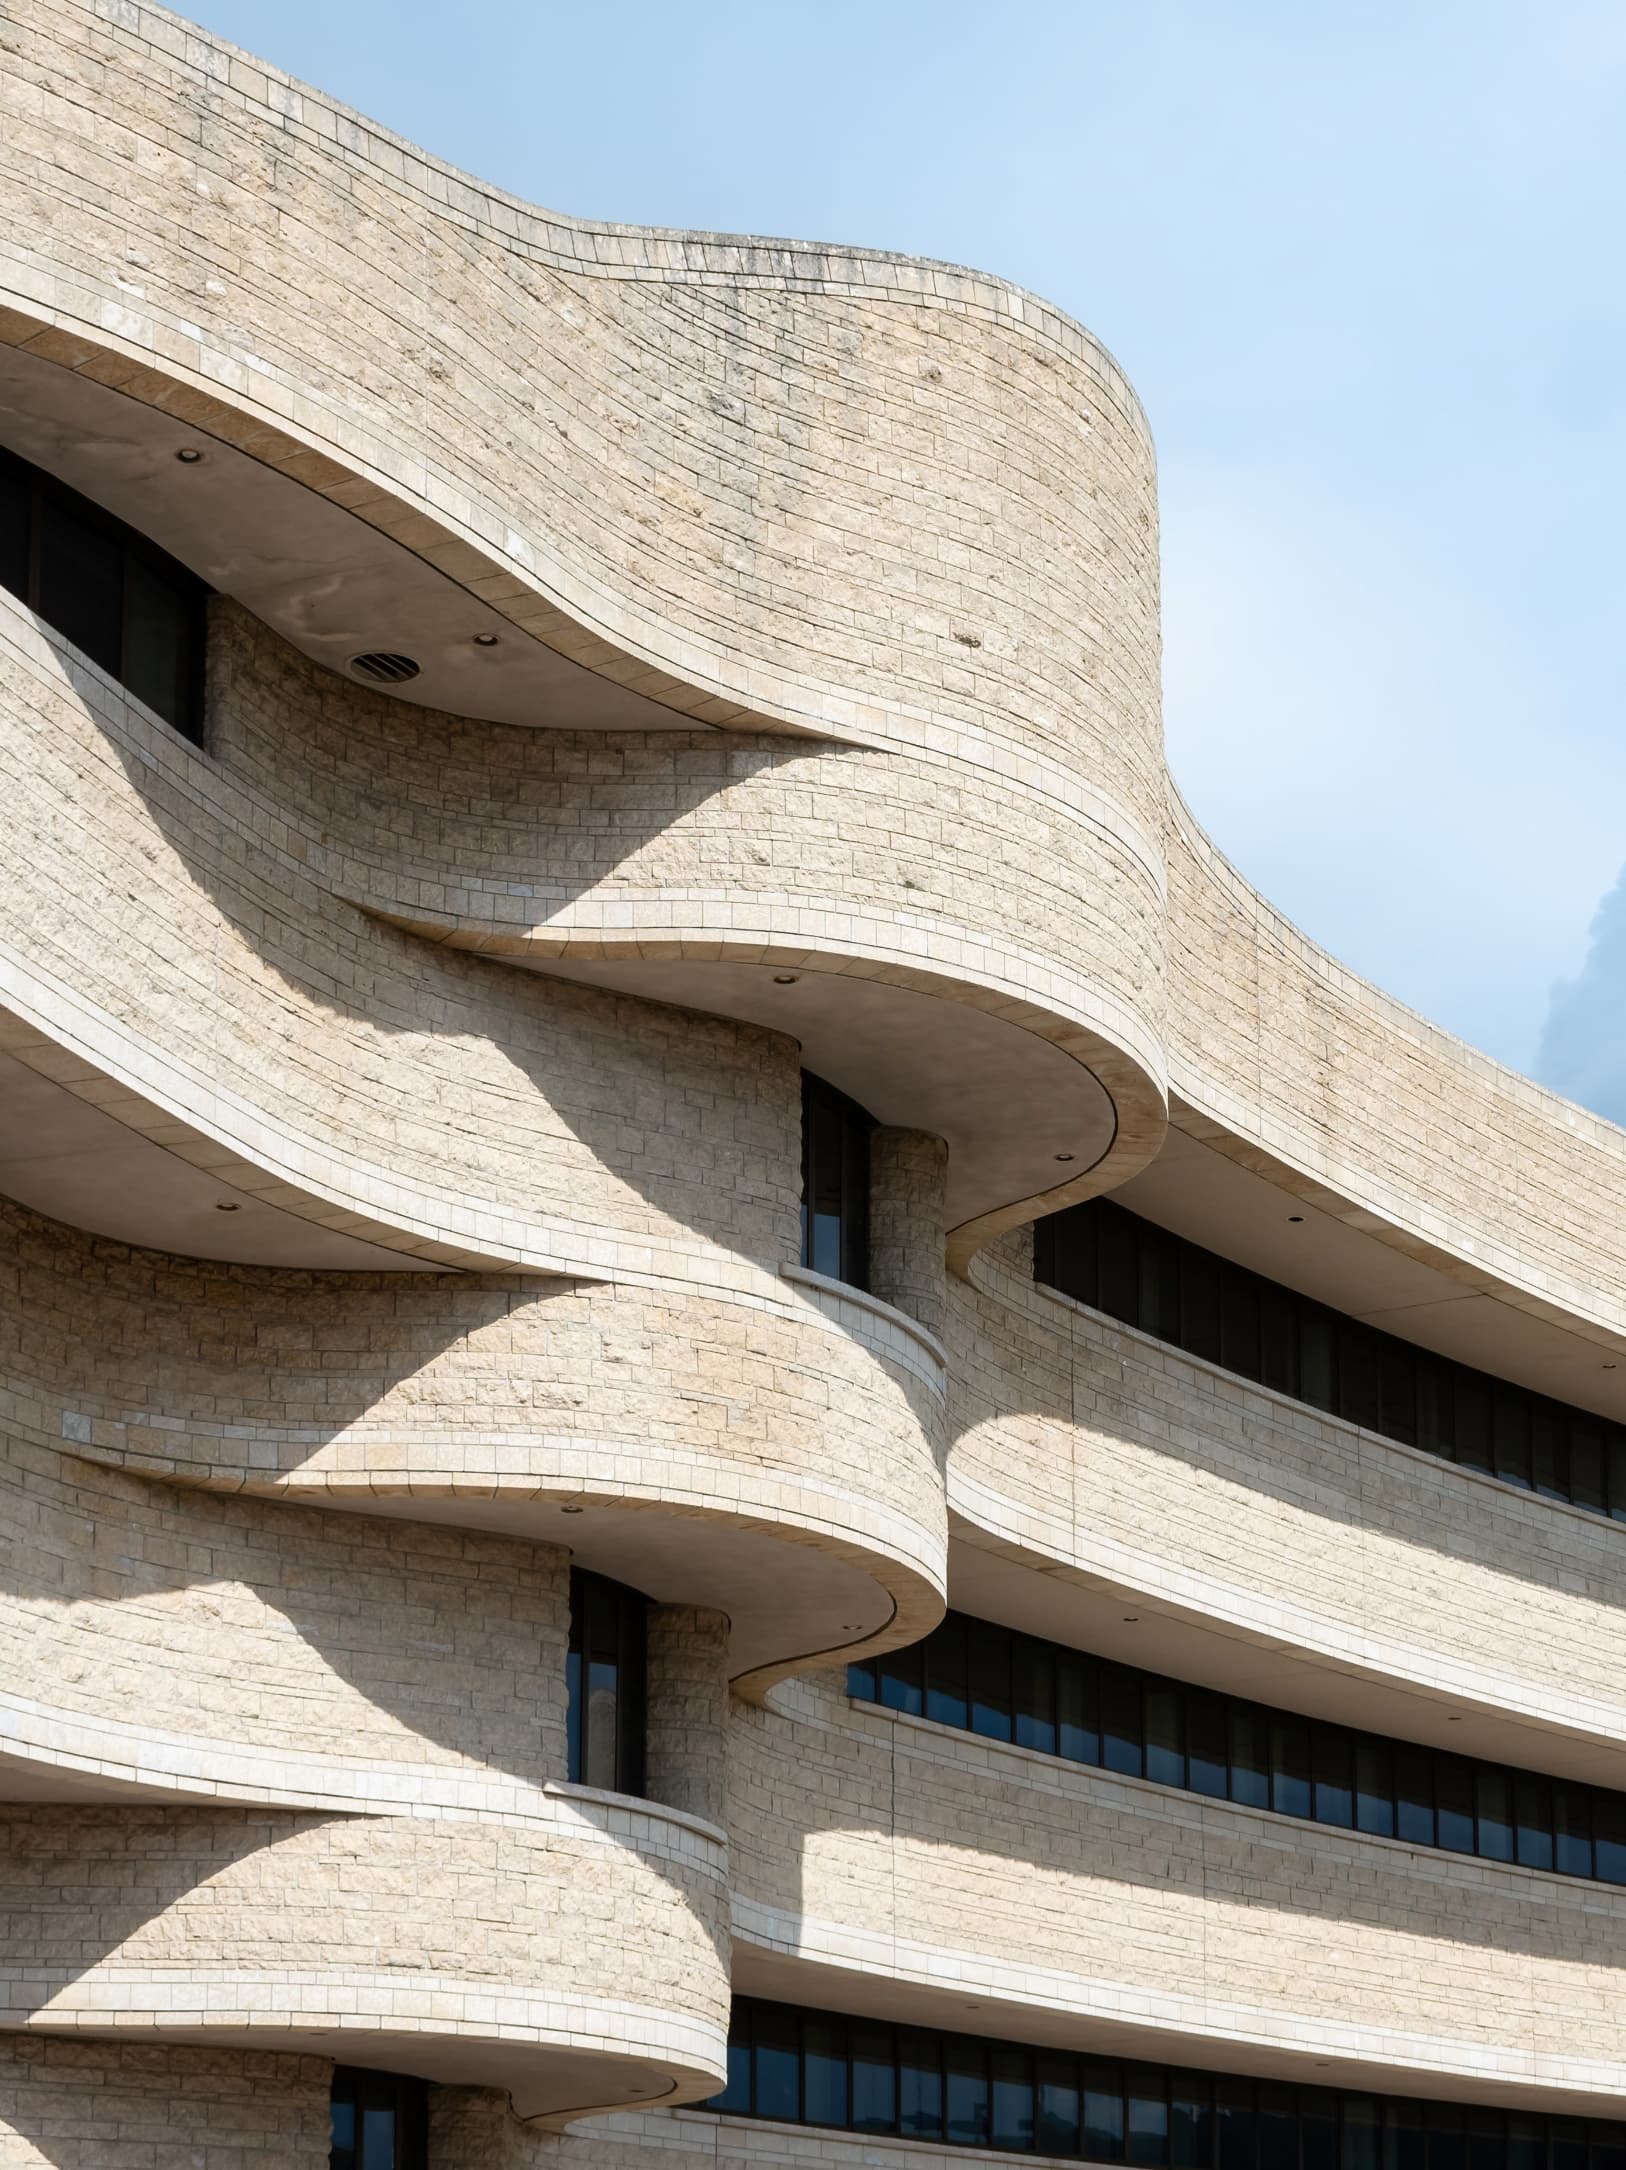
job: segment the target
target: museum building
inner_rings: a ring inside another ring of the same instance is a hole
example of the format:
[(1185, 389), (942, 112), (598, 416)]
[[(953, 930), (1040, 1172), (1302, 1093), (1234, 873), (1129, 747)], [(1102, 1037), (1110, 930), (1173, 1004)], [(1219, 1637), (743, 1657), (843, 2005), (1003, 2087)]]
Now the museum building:
[(145, 0), (6, 0), (0, 63), (0, 2165), (105, 2170), (936, 2170), (966, 2155), (1174, 2170), (1626, 2170), (1626, 1134), (1491, 1063), (1339, 966), (1258, 897), (1191, 819), (1162, 756), (1154, 451), (1132, 387), (1087, 331), (995, 277), (895, 255), (577, 222), (493, 191)]

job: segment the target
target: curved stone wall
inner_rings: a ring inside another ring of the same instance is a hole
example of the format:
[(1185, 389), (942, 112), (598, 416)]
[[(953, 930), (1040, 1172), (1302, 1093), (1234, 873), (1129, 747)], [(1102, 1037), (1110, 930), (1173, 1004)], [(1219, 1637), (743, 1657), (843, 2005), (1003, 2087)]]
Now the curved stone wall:
[[(944, 1397), (930, 1354), (899, 1315), (789, 1284), (775, 1309), (593, 1284), (482, 1276), (322, 1275), (168, 1259), (85, 1238), (0, 1201), (0, 1273), (14, 1296), (0, 1315), (0, 1423), (29, 1477), (0, 1492), (16, 1579), (0, 1610), (11, 1687), (67, 1718), (83, 1701), (61, 1692), (68, 1620), (94, 1696), (133, 1685), (121, 1626), (168, 1587), (174, 1549), (236, 1563), (231, 1577), (287, 1603), (296, 1543), (313, 1586), (350, 1581), (349, 1547), (410, 1550), (412, 1527), (444, 1559), (500, 1554), (506, 1536), (519, 1574), (542, 1538), (672, 1598), (723, 1603), (734, 1618), (733, 1671), (764, 1677), (823, 1648), (913, 1639), (940, 1616), (945, 1537), (940, 1464)], [(182, 1656), (163, 1630), (139, 1671), (141, 1709), (186, 1696), (212, 1630), (200, 1623), (205, 1642)], [(150, 1528), (151, 1572), (123, 1550), (114, 1587), (98, 1554), (99, 1514)], [(302, 1513), (283, 1522), (275, 1500), (412, 1517), (399, 1531)], [(271, 1699), (254, 1745), (271, 1751), (293, 1714), (263, 1678), (253, 1692)], [(41, 1540), (42, 1485), (55, 1479), (49, 1534)], [(515, 1611), (514, 1633), (535, 1625), (535, 1597)], [(340, 1738), (355, 1718), (337, 1709), (324, 1720)], [(165, 1484), (119, 1483), (114, 1470)]]
[(842, 1979), (861, 1979), (885, 2009), (963, 2029), (969, 1999), (981, 2030), (1221, 2067), (1228, 2059), (1330, 2084), (1526, 2096), (1620, 2094), (1626, 2075), (1618, 1992), (1626, 1892), (1328, 1829), (1094, 1771), (914, 1720), (846, 1706), (835, 1682), (782, 1690), (782, 1714), (752, 1714), (735, 1729), (735, 1784), (743, 1794), (784, 1793), (777, 1771), (799, 1773), (793, 1846), (734, 1841), (736, 1980), (794, 2000), (843, 2004)]
[[(1157, 1153), (1167, 1113), (1234, 1160), (1545, 1325), (1626, 1341), (1626, 1139), (1437, 1035), (1305, 944), (1219, 860), (1169, 789), (1159, 739), (1153, 458), (1134, 395), (1088, 334), (997, 280), (877, 255), (607, 229), (550, 217), (482, 188), (139, 0), (17, 0), (0, 69), (0, 339), (52, 375), (52, 429), (112, 398), (151, 435), (155, 540), (180, 489), (160, 424), (276, 477), (299, 512), (393, 544), (504, 628), (641, 701), (642, 729), (472, 721), (355, 687), (226, 598), (212, 608), (207, 751), (191, 749), (13, 600), (0, 596), (0, 1080), (18, 1132), (61, 1117), (72, 1148), (0, 1154), (0, 1230), (0, 1764), (11, 1893), (3, 2009), (16, 2102), (35, 2103), (52, 2056), (127, 2101), (126, 2029), (252, 2095), (238, 2056), (307, 2050), (484, 2086), (539, 2114), (705, 2096), (721, 2074), (730, 1927), (718, 1806), (734, 1849), (732, 1932), (742, 1986), (955, 2023), (973, 2002), (1019, 2039), (1095, 2040), (1205, 2063), (1571, 2104), (1626, 2094), (1616, 1891), (1263, 1818), (844, 1707), (836, 1681), (766, 1687), (801, 1664), (913, 1640), (956, 1603), (1307, 1710), (1607, 1784), (1626, 1774), (1619, 1528), (1499, 1487), (1234, 1380), (1032, 1286), (1018, 1223), (1129, 1178)], [(653, 1596), (653, 1807), (561, 1786), (566, 1556)], [(799, 1071), (866, 1060), (876, 1116), (876, 1297), (799, 1269)], [(472, 2094), (445, 2109), (471, 2163), (509, 2159), (508, 2110)], [(78, 1110), (153, 1154), (134, 1203), (68, 1119)], [(304, 2130), (310, 2070), (293, 2054), (264, 2078)]]
[(966, 1546), (1075, 1593), (1060, 1638), (1089, 1647), (1105, 1632), (1116, 1655), (1134, 1658), (1144, 1637), (1122, 1635), (1123, 1599), (1162, 1627), (1156, 1668), (1500, 1760), (1626, 1785), (1626, 1609), (1622, 1603), (1626, 1528), (1463, 1470), (1225, 1373), (1034, 1284), (1023, 1241), (1010, 1237), (977, 1262), (975, 1288), (958, 1288), (948, 1490), (955, 1526)]
[(7, 1951), (31, 1956), (6, 1968), (0, 2024), (13, 2028), (294, 2049), (506, 2085), (522, 2115), (556, 2115), (635, 2100), (702, 2097), (716, 2089), (724, 2067), (728, 1990), (723, 1849), (716, 1834), (666, 1809), (567, 1788), (523, 1821), (317, 1816), (221, 1809), (13, 1809), (4, 1816), (4, 1931)]

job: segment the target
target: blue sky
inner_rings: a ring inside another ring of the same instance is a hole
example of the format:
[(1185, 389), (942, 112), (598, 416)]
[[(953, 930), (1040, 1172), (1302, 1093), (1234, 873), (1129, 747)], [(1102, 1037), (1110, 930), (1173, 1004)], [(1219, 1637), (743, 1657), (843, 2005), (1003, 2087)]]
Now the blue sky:
[(602, 218), (866, 243), (964, 261), (1013, 277), (1080, 317), (1118, 354), (1141, 391), (1159, 443), (1164, 541), (1167, 735), (1174, 772), (1212, 835), (1266, 894), (1351, 965), (1490, 1052), (1626, 1120), (1626, 746), (1619, 687), (1626, 535), (1626, 287), (1626, 9), (1612, 0), (1006, 0), (1001, 8), (942, 0), (524, 4), (519, 0), (193, 0), (192, 16), (489, 180), (557, 209)]

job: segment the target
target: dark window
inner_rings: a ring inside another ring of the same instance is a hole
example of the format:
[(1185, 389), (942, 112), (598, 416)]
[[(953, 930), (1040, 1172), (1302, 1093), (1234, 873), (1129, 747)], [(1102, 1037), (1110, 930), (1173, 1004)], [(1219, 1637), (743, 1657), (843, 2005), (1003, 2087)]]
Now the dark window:
[(1106, 1201), (1092, 1200), (1044, 1219), (1035, 1230), (1035, 1276), (1040, 1282), (1206, 1360), (1382, 1434), (1527, 1490), (1626, 1521), (1626, 1430), (1347, 1319)]
[(824, 1081), (805, 1071), (802, 1076), (803, 1164), (801, 1263), (811, 1270), (859, 1288), (868, 1288), (869, 1268), (870, 1136), (874, 1122), (861, 1107)]
[(1280, 1711), (1058, 1645), (964, 1614), (951, 1612), (925, 1642), (848, 1668), (848, 1694), (997, 1740), (1215, 1799), (1467, 1855), (1626, 1886), (1626, 1795), (1529, 1773)]
[(0, 582), (78, 649), (194, 743), (200, 743), (205, 586), (182, 566), (86, 499), (9, 453), (0, 452)]
[[(962, 2146), (1133, 2166), (1141, 2170), (1589, 2170), (1626, 2170), (1626, 2126), (1610, 2121), (1526, 2115), (1374, 2095), (1337, 2095), (1325, 2090), (1028, 2047), (935, 2029), (899, 2027), (741, 1998), (733, 2013), (729, 2087), (704, 2106), (714, 2111)], [(736, 2079), (735, 2050), (754, 2052), (758, 2067), (754, 2087)], [(367, 2074), (391, 2089), (418, 2085)], [(380, 2160), (422, 2164), (421, 2154)]]
[(607, 1578), (573, 1569), (570, 1578), (570, 1633), (568, 1663), (568, 1774), (570, 1781), (624, 1794), (641, 1795), (644, 1787), (647, 1600), (641, 1594)]
[(425, 2170), (427, 2159), (427, 2091), (424, 2081), (391, 2073), (337, 2065), (332, 2077), (330, 2170)]

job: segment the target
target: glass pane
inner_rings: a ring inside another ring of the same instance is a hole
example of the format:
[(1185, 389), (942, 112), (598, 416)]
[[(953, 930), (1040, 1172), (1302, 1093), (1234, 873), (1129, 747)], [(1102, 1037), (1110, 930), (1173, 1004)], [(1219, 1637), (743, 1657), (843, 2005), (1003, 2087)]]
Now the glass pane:
[(1455, 1432), (1458, 1464), (1488, 1473), (1492, 1467), (1490, 1383), (1481, 1376), (1466, 1370), (1458, 1370), (1455, 1375)]
[(1367, 1330), (1347, 1320), (1340, 1320), (1338, 1339), (1339, 1383), (1339, 1413), (1348, 1421), (1371, 1430), (1378, 1429), (1381, 1408), (1378, 1351), (1377, 1339)]
[(331, 2145), (330, 2170), (354, 2170), (357, 2108), (353, 2100), (334, 2100), (331, 2105)]
[(1099, 1239), (1099, 1308), (1118, 1320), (1135, 1326), (1139, 1318), (1139, 1269), (1136, 1221), (1126, 1213), (1108, 1208), (1103, 1210)]
[(1294, 1300), (1286, 1291), (1264, 1284), (1260, 1293), (1260, 1377), (1266, 1386), (1284, 1395), (1297, 1396), (1299, 1391), (1297, 1318)]
[(1127, 1775), (1142, 1776), (1142, 1732), (1141, 1685), (1140, 1676), (1117, 1665), (1103, 1664), (1099, 1671), (1103, 1763), (1107, 1769)]
[(799, 2025), (796, 2013), (767, 2005), (756, 2007), (753, 2016), (754, 2109), (759, 2116), (784, 2121), (798, 2121), (800, 2113), (800, 2090)]
[(1298, 2126), (1296, 2096), (1290, 2087), (1262, 2083), (1257, 2094), (1259, 2170), (1298, 2170)]
[(1224, 1367), (1250, 1380), (1260, 1376), (1260, 1308), (1257, 1282), (1252, 1275), (1232, 1266), (1222, 1266), (1220, 1292), (1221, 1330), (1221, 1362)]
[(1358, 1737), (1355, 1746), (1356, 1824), (1361, 1831), (1374, 1835), (1393, 1836), (1395, 1832), (1394, 1786), (1392, 1751), (1387, 1743), (1367, 1737)]
[(1341, 2170), (1380, 2170), (1381, 2140), (1381, 2107), (1373, 2097), (1347, 2095), (1343, 2100), (1341, 2151)]
[[(1626, 2126), (1613, 2122), (1595, 2120), (1590, 2123), (1590, 2170), (1626, 2170)], [(1479, 2170), (1479, 2165), (1474, 2165), (1471, 2170)]]
[(1428, 2170), (1466, 2170), (1466, 2139), (1463, 2113), (1451, 2105), (1431, 2104), (1426, 2112)]
[(1554, 1865), (1561, 1873), (1589, 1879), (1593, 1873), (1589, 1790), (1579, 1786), (1556, 1783), (1553, 1788), (1554, 1844)]
[(1570, 1496), (1566, 1430), (1562, 1412), (1549, 1403), (1535, 1402), (1531, 1409), (1531, 1476), (1534, 1489), (1545, 1498), (1563, 1500)]
[(1492, 1428), (1495, 1473), (1503, 1480), (1528, 1488), (1530, 1481), (1530, 1443), (1529, 1410), (1525, 1397), (1514, 1388), (1501, 1384), (1494, 1391)]
[(1520, 1773), (1515, 1776), (1516, 1857), (1521, 1865), (1538, 1869), (1550, 1869), (1553, 1865), (1553, 1844), (1550, 1788), (1545, 1780), (1533, 1774)]
[(1607, 1481), (1610, 1514), (1615, 1520), (1626, 1520), (1626, 1438), (1616, 1426), (1609, 1426), (1606, 1431)]
[(1056, 1744), (1054, 1663), (1047, 1647), (1024, 1637), (1016, 1637), (1014, 1642), (1012, 1663), (1015, 1710), (1015, 1737), (1018, 1744), (1042, 1753), (1055, 1754)]
[(849, 1663), (846, 1674), (847, 1692), (851, 1699), (863, 1701), (874, 1701), (876, 1697), (876, 1668), (871, 1660)]
[(1139, 1247), (1139, 1322), (1141, 1330), (1169, 1342), (1178, 1342), (1180, 1327), (1179, 1247), (1175, 1239), (1147, 1223), (1141, 1227)]
[(1220, 1344), (1218, 1276), (1216, 1262), (1210, 1254), (1187, 1245), (1181, 1253), (1181, 1345), (1192, 1353), (1210, 1361), (1218, 1361)]
[(967, 1625), (963, 1617), (950, 1613), (926, 1642), (926, 1716), (936, 1722), (966, 1728), (969, 1719)]
[(1268, 1724), (1263, 1713), (1249, 1705), (1231, 1704), (1230, 1709), (1230, 1757), (1231, 1797), (1234, 1801), (1258, 1808), (1269, 1807), (1270, 1798)]
[(1569, 1426), (1569, 1463), (1570, 1497), (1575, 1504), (1600, 1513), (1606, 1506), (1604, 1482), (1601, 1428), (1591, 1419), (1572, 1416)]
[(1329, 1412), (1335, 1407), (1337, 1398), (1336, 1353), (1332, 1319), (1328, 1314), (1311, 1310), (1302, 1315), (1299, 1330), (1300, 1397), (1313, 1406)]
[(1124, 2139), (1124, 2115), (1121, 2072), (1115, 2064), (1090, 2058), (1084, 2065), (1085, 2111), (1085, 2155), (1093, 2161), (1117, 2162), (1122, 2159)]
[(848, 2114), (848, 2086), (845, 2025), (840, 2020), (810, 2013), (803, 2020), (803, 2053), (804, 2119), (811, 2124), (845, 2126)]
[(1213, 2144), (1213, 2126), (1207, 2088), (1195, 2074), (1171, 2074), (1170, 2132), (1170, 2161), (1175, 2170), (1208, 2170)]
[(1063, 1756), (1080, 1763), (1095, 1765), (1100, 1759), (1095, 1670), (1091, 1662), (1081, 1657), (1068, 1657), (1058, 1663), (1058, 1749)]
[(895, 2074), (891, 2029), (878, 2025), (854, 2022), (849, 2029), (853, 2129), (862, 2132), (891, 2132), (896, 2124)]
[(1300, 2089), (1301, 2151), (1302, 2170), (1339, 2170), (1339, 2098), (1325, 2089)]
[(1532, 2116), (1510, 2115), (1507, 2121), (1507, 2150), (1508, 2170), (1546, 2170), (1546, 2143), (1543, 2124)]
[(1510, 1785), (1506, 1773), (1491, 1767), (1481, 1766), (1476, 1769), (1477, 1850), (1483, 1857), (1503, 1861), (1513, 1860), (1514, 1851)]
[(1426, 2139), (1419, 2106), (1390, 2100), (1385, 2106), (1384, 2133), (1384, 2170), (1426, 2170), (1427, 2160)]
[(583, 1784), (609, 1791), (617, 1790), (617, 1665), (614, 1657), (593, 1653), (586, 1663), (587, 1688), (584, 1717)]
[(924, 1708), (924, 1651), (922, 1645), (916, 1644), (885, 1654), (880, 1661), (881, 1701), (885, 1707), (911, 1715), (922, 1715)]
[(1181, 1692), (1175, 1684), (1148, 1680), (1144, 1692), (1146, 1743), (1145, 1776), (1155, 1782), (1177, 1787), (1184, 1786), (1186, 1777), (1181, 1724)]
[(1598, 1878), (1612, 1883), (1626, 1885), (1626, 1801), (1618, 1794), (1599, 1790), (1594, 1793), (1592, 1803), (1594, 1842), (1594, 1872)]
[(1186, 1698), (1188, 1768), (1187, 1783), (1192, 1790), (1214, 1798), (1225, 1799), (1228, 1789), (1227, 1711), (1222, 1697), (1188, 1690)]
[(1442, 1754), (1436, 1758), (1437, 1845), (1466, 1855), (1475, 1853), (1475, 1808), (1473, 1767), (1461, 1758)]
[(1215, 2081), (1215, 2105), (1218, 2170), (1255, 2170), (1255, 2127), (1252, 2086), (1246, 2080), (1222, 2078)]
[(748, 2034), (742, 2027), (745, 2016), (745, 2007), (736, 2011), (727, 2051), (727, 2079), (723, 2091), (709, 2101), (708, 2107), (724, 2112), (746, 2114), (750, 2109), (751, 2055)]
[(1417, 1353), (1403, 1342), (1382, 1335), (1379, 1341), (1379, 1377), (1380, 1403), (1378, 1428), (1387, 1436), (1409, 1444), (1417, 1443)]
[(1035, 1234), (1036, 1276), (1043, 1280), (1047, 1263), (1055, 1286), (1078, 1301), (1099, 1309), (1098, 1236), (1101, 1214), (1099, 1203), (1092, 1201), (1039, 1221)]
[(1433, 1807), (1433, 1758), (1429, 1751), (1413, 1746), (1397, 1746), (1393, 1754), (1397, 1802), (1396, 1835), (1404, 1841), (1433, 1846), (1435, 1838)]
[(1012, 1738), (1010, 1639), (1003, 1631), (985, 1622), (973, 1623), (968, 1637), (972, 1730), (986, 1737), (1008, 1741)]
[(1310, 1760), (1310, 1729), (1308, 1723), (1298, 1718), (1279, 1716), (1272, 1723), (1272, 1806), (1276, 1812), (1306, 1818), (1310, 1817), (1312, 1802)]
[(922, 2030), (900, 2029), (898, 2033), (898, 2088), (899, 2132), (905, 2137), (920, 2139), (941, 2139), (943, 2128), (943, 2085), (937, 2036)]
[(1034, 2141), (1034, 2091), (1030, 2056), (1023, 2050), (997, 2047), (991, 2052), (992, 2102), (991, 2142), (994, 2148), (1011, 2151), (1030, 2150)]
[(1126, 2121), (1126, 2162), (1139, 2165), (1160, 2166), (1168, 2163), (1168, 2115), (1165, 2074), (1161, 2068), (1132, 2065), (1126, 2071), (1127, 2116)]
[(358, 2154), (358, 2170), (396, 2170), (396, 2114), (393, 2107), (369, 2105), (363, 2108), (361, 2118), (361, 2142)]
[(979, 2044), (952, 2037), (945, 2043), (944, 2058), (947, 2139), (951, 2144), (983, 2148), (989, 2145), (990, 2119), (990, 2095), (986, 2053)]
[(1584, 2121), (1576, 2118), (1557, 2116), (1550, 2120), (1549, 2149), (1549, 2170), (1588, 2170), (1587, 2128)]
[(1468, 2170), (1506, 2170), (1506, 2142), (1503, 2117), (1497, 2111), (1475, 2108), (1468, 2113)]
[(40, 503), (38, 609), (47, 622), (105, 670), (116, 677), (121, 669), (123, 604), (122, 553), (115, 538), (48, 494)]
[(1454, 1393), (1450, 1368), (1419, 1352), (1416, 1363), (1417, 1427), (1416, 1445), (1449, 1461), (1455, 1458), (1454, 1427)]
[(1345, 1828), (1351, 1828), (1354, 1818), (1352, 1738), (1340, 1727), (1321, 1725), (1314, 1730), (1314, 1815), (1318, 1822)]
[(1071, 2057), (1048, 2053), (1038, 2058), (1035, 2147), (1041, 2154), (1069, 2156), (1079, 2153), (1081, 2102), (1076, 2063)]
[(126, 566), (123, 678), (130, 691), (177, 728), (189, 723), (189, 676), (194, 649), (193, 612), (189, 597), (140, 557), (130, 556)]

